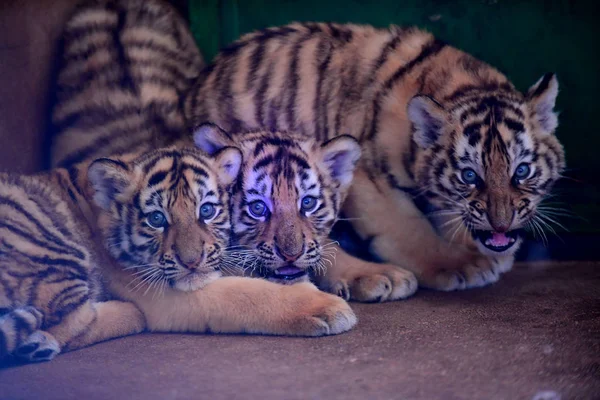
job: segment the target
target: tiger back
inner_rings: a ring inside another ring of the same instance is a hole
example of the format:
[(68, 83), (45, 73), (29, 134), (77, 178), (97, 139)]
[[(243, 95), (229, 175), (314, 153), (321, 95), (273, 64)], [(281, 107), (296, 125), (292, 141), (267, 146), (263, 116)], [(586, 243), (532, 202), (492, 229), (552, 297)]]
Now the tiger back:
[(83, 160), (126, 153), (138, 153), (170, 145), (179, 138), (184, 129), (184, 121), (179, 101), (205, 63), (184, 20), (171, 5), (161, 0), (85, 0), (79, 4), (65, 25), (58, 54), (56, 80), (54, 84), (50, 133), (52, 137), (50, 160), (51, 167), (68, 167)]

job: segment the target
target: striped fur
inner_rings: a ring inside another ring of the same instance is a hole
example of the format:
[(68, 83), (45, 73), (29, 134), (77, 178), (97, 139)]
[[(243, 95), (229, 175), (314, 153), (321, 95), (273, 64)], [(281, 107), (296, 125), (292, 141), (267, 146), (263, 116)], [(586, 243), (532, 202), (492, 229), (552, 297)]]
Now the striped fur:
[[(13, 353), (33, 361), (50, 359), (62, 349), (71, 349), (113, 337), (139, 332), (144, 328), (144, 317), (133, 303), (111, 300), (120, 275), (131, 292), (147, 291), (167, 284), (180, 291), (195, 290), (220, 276), (219, 262), (229, 241), (228, 189), (235, 180), (241, 161), (239, 150), (229, 148), (210, 159), (197, 151), (166, 149), (129, 157), (96, 160), (88, 168), (87, 163), (37, 176), (0, 175), (0, 308), (6, 311), (0, 318), (0, 357)], [(149, 226), (148, 216), (158, 210), (166, 216), (166, 226), (158, 228)], [(210, 216), (206, 212), (207, 203), (215, 210)]]
[[(331, 252), (326, 241), (332, 227), (335, 222), (351, 181), (354, 168), (360, 156), (360, 150), (357, 142), (349, 136), (342, 136), (322, 145), (312, 139), (302, 138), (291, 133), (258, 131), (227, 134), (215, 125), (207, 124), (198, 128), (194, 135), (195, 144), (207, 152), (216, 152), (227, 146), (239, 146), (243, 153), (244, 162), (239, 183), (234, 191), (232, 204), (233, 234), (238, 250), (231, 253), (228, 262), (237, 266), (241, 264), (252, 272), (275, 282), (288, 283), (306, 280), (309, 273), (318, 272), (331, 262)], [(262, 207), (262, 213), (256, 213), (256, 206)]]
[(168, 3), (158, 0), (84, 0), (65, 25), (59, 56), (51, 123), (52, 143), (50, 162), (52, 167), (68, 167), (83, 160), (125, 153), (146, 151), (171, 144), (183, 130), (184, 122), (179, 101), (201, 69), (204, 63), (186, 23)]
[(238, 175), (242, 159), (239, 149), (226, 147), (210, 157), (194, 149), (170, 147), (142, 154), (100, 159), (36, 176), (0, 175), (0, 357), (11, 355), (30, 361), (49, 360), (61, 351), (72, 350), (101, 341), (142, 331), (255, 333), (310, 336), (332, 335), (349, 330), (357, 323), (356, 317), (345, 300), (319, 291), (310, 283), (284, 286), (257, 279), (238, 277), (219, 278), (227, 265), (222, 262), (230, 239), (229, 193)]
[[(209, 120), (229, 131), (262, 129), (298, 132), (321, 142), (348, 133), (360, 142), (363, 155), (343, 210), (359, 234), (370, 242), (370, 250), (384, 260), (415, 271), (422, 285), (445, 290), (482, 286), (495, 281), (501, 273), (511, 268), (514, 254), (520, 243), (519, 231), (538, 222), (536, 208), (548, 193), (564, 168), (564, 152), (554, 133), (558, 121), (553, 109), (558, 89), (556, 78), (551, 74), (544, 77), (525, 94), (518, 92), (505, 76), (490, 66), (418, 29), (402, 28), (378, 29), (368, 26), (321, 23), (296, 23), (248, 34), (221, 52), (204, 71), (185, 100), (185, 113), (189, 126), (194, 127)], [(435, 209), (442, 222), (435, 228), (417, 208), (416, 202)], [(489, 246), (493, 242), (513, 241), (508, 248)], [(475, 172), (475, 181), (467, 184), (461, 176)], [(531, 172), (527, 176), (517, 179), (516, 170)]]

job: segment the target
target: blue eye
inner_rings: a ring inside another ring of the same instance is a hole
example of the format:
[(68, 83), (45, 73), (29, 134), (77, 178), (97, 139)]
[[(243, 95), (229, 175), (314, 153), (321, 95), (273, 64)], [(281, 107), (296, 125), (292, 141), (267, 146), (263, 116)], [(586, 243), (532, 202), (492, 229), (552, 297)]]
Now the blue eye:
[(165, 216), (162, 212), (158, 211), (152, 211), (147, 217), (147, 223), (153, 228), (158, 229), (167, 225), (167, 220)]
[(213, 204), (209, 203), (204, 203), (200, 208), (200, 212), (199, 210), (200, 217), (204, 220), (208, 220), (212, 218), (216, 213), (216, 208)]
[(262, 201), (260, 199), (249, 204), (248, 209), (250, 213), (253, 217), (258, 218), (262, 217), (267, 214), (267, 209), (268, 211), (266, 204)]
[(304, 212), (309, 212), (313, 210), (316, 207), (317, 203), (317, 199), (311, 196), (307, 196), (302, 199), (301, 204), (301, 210)]
[(465, 184), (475, 184), (477, 181), (478, 176), (474, 170), (470, 168), (466, 168), (462, 170), (461, 175), (462, 179)]
[(519, 180), (526, 179), (530, 174), (530, 168), (529, 164), (525, 163), (521, 163), (517, 168), (515, 171), (514, 177)]

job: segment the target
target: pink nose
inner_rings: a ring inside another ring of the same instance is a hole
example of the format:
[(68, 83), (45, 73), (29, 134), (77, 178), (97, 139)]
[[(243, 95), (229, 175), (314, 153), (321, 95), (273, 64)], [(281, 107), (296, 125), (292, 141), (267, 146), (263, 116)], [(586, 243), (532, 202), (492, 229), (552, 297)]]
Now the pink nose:
[(289, 263), (292, 263), (299, 259), (300, 257), (303, 253), (303, 248), (301, 248), (298, 252), (294, 254), (289, 251), (290, 250), (280, 249), (279, 246), (275, 246), (275, 252), (285, 261)]
[(510, 227), (510, 223), (492, 223), (491, 225), (495, 232), (501, 233), (505, 233), (509, 231)]
[(187, 268), (191, 270), (194, 270), (202, 263), (204, 254), (203, 253), (195, 257), (178, 257), (181, 264)]

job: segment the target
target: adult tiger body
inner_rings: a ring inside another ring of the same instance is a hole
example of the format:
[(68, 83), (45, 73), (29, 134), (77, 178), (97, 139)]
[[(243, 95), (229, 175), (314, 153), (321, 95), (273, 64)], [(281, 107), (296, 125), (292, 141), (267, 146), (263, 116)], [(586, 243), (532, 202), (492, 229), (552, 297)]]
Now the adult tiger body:
[(54, 84), (51, 123), (52, 144), (49, 158), (52, 167), (68, 167), (83, 160), (126, 153), (141, 152), (166, 146), (177, 140), (184, 127), (184, 120), (180, 100), (204, 65), (203, 59), (184, 20), (170, 4), (160, 0), (85, 0), (79, 3), (64, 28), (58, 53), (56, 80)]
[(197, 149), (163, 148), (142, 154), (100, 159), (34, 176), (0, 175), (0, 349), (0, 360), (9, 353), (33, 362), (50, 359), (60, 352), (148, 329), (152, 331), (237, 332), (315, 336), (339, 333), (349, 329), (357, 322), (348, 304), (338, 297), (320, 292), (311, 283), (284, 286), (257, 279), (221, 276), (222, 261), (230, 239), (229, 192), (241, 166), (241, 153), (236, 147), (223, 149), (210, 158)]
[[(184, 109), (189, 127), (210, 120), (230, 132), (259, 129), (296, 131), (323, 141), (347, 133), (360, 142), (363, 154), (343, 210), (360, 236), (370, 241), (370, 250), (385, 261), (414, 271), (423, 286), (446, 290), (483, 286), (497, 280), (500, 274), (511, 268), (514, 254), (522, 240), (520, 233), (535, 217), (536, 207), (549, 192), (564, 167), (564, 152), (554, 133), (558, 119), (553, 110), (558, 90), (556, 78), (550, 74), (544, 76), (523, 95), (497, 70), (465, 53), (435, 39), (431, 34), (412, 28), (377, 29), (368, 26), (315, 23), (297, 23), (247, 34), (221, 52), (205, 70), (186, 98)], [(332, 288), (348, 288), (352, 296), (352, 283), (380, 272), (340, 252), (329, 283)], [(415, 193), (436, 209), (434, 226), (412, 201)], [(384, 264), (384, 270), (393, 266)]]

